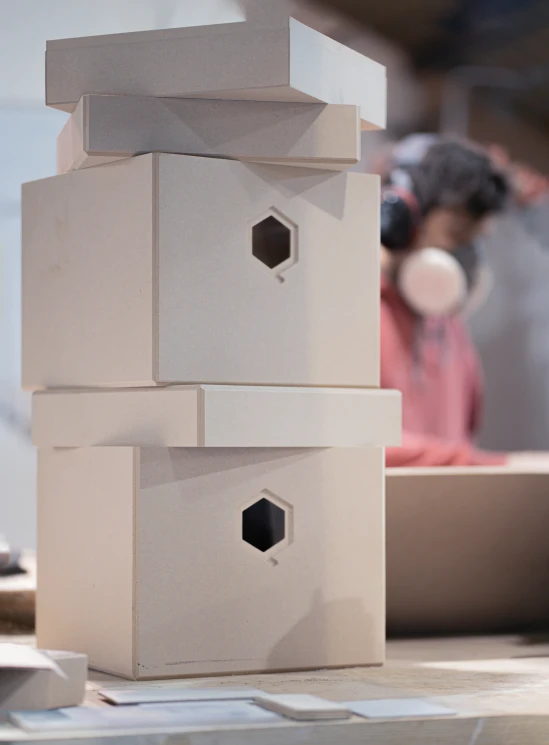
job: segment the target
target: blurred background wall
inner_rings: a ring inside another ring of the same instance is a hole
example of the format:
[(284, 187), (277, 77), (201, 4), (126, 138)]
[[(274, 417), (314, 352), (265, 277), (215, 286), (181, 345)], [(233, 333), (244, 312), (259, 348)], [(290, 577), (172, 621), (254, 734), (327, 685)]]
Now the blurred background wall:
[[(394, 140), (415, 130), (449, 133), (503, 146), (513, 160), (522, 161), (549, 175), (549, 2), (542, 0), (388, 0), (382, 3), (347, 0), (321, 0), (320, 4), (345, 15), (345, 24), (336, 31), (339, 37), (367, 54), (372, 38), (383, 39), (387, 46), (372, 44), (380, 61), (388, 65), (388, 132), (368, 140), (367, 159), (377, 151), (383, 138)], [(498, 222), (485, 250), (495, 276), (495, 287), (487, 303), (470, 322), (486, 373), (486, 410), (480, 441), (485, 448), (509, 450), (549, 449), (549, 204), (544, 200), (536, 208), (507, 215)]]
[[(300, 20), (388, 66), (388, 131), (363, 135), (363, 171), (387, 143), (415, 131), (448, 131), (504, 146), (510, 154), (549, 174), (549, 2), (542, 0), (385, 0), (381, 3), (373, 0), (307, 0), (293, 5)], [(35, 456), (29, 440), (29, 395), (20, 392), (20, 182), (52, 175), (55, 167), (55, 139), (67, 115), (43, 106), (45, 39), (240, 20), (246, 7), (269, 9), (285, 0), (60, 0), (0, 0), (0, 200), (0, 530), (16, 543), (32, 547), (35, 542)], [(481, 443), (486, 447), (513, 449), (549, 448), (549, 211), (543, 206), (531, 215), (508, 215), (498, 226), (486, 249), (497, 284), (489, 301), (471, 324), (486, 369), (487, 407)]]

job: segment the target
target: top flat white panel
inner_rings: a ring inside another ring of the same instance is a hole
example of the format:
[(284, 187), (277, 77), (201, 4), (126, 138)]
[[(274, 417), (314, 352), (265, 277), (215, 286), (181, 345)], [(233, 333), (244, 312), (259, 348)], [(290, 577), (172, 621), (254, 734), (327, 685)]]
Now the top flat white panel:
[(363, 129), (384, 128), (386, 109), (386, 76), (385, 67), (290, 18), (284, 24), (271, 27), (246, 22), (52, 41), (47, 43), (46, 60), (46, 104), (67, 111), (73, 111), (81, 97), (86, 94), (146, 95), (163, 97), (277, 101), (298, 101), (357, 105), (360, 109)]

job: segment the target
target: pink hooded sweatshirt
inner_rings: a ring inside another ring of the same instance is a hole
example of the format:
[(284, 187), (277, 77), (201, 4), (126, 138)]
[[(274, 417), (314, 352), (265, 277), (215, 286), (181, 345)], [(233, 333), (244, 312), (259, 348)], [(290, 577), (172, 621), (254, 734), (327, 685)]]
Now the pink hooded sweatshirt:
[(464, 465), (490, 465), (505, 464), (505, 454), (490, 453), (476, 449), (472, 441), (479, 424), (482, 405), (482, 375), (479, 361), (468, 333), (462, 321), (458, 317), (421, 320), (406, 305), (389, 279), (382, 274), (381, 291), (381, 387), (400, 390), (403, 396), (403, 430), (402, 447), (386, 449), (386, 463), (388, 467)]

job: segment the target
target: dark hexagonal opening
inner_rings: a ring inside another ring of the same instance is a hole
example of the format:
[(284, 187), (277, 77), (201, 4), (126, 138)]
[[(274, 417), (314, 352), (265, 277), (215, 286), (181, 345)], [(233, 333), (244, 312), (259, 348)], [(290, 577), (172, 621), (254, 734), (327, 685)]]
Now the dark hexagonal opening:
[(252, 252), (255, 257), (272, 270), (289, 259), (291, 255), (291, 230), (275, 217), (271, 215), (255, 225), (252, 229)]
[(262, 552), (266, 552), (285, 538), (285, 511), (281, 508), (267, 499), (263, 498), (243, 511), (242, 516), (242, 539)]

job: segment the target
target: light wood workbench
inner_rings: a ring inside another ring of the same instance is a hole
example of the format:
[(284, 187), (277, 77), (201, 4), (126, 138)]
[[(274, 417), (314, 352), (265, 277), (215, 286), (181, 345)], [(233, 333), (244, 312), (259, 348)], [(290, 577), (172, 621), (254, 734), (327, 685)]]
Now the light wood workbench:
[[(248, 728), (204, 729), (184, 733), (164, 732), (140, 732), (139, 745), (303, 745), (546, 745), (549, 741), (549, 636), (540, 642), (518, 637), (471, 638), (440, 640), (395, 641), (389, 643), (387, 663), (384, 667), (282, 674), (210, 678), (191, 681), (194, 686), (251, 686), (270, 692), (297, 692), (314, 694), (333, 700), (348, 700), (413, 697), (427, 697), (456, 711), (456, 716), (441, 719), (369, 720), (354, 718), (342, 723), (298, 723), (289, 721), (283, 725)], [(57, 735), (49, 738), (73, 743), (92, 736), (95, 742), (135, 743), (137, 732), (90, 733), (77, 735)], [(101, 687), (131, 684), (92, 672), (86, 705), (101, 705), (96, 692)], [(0, 727), (0, 742), (40, 742), (7, 725)], [(170, 686), (177, 685), (173, 681), (159, 684)]]

